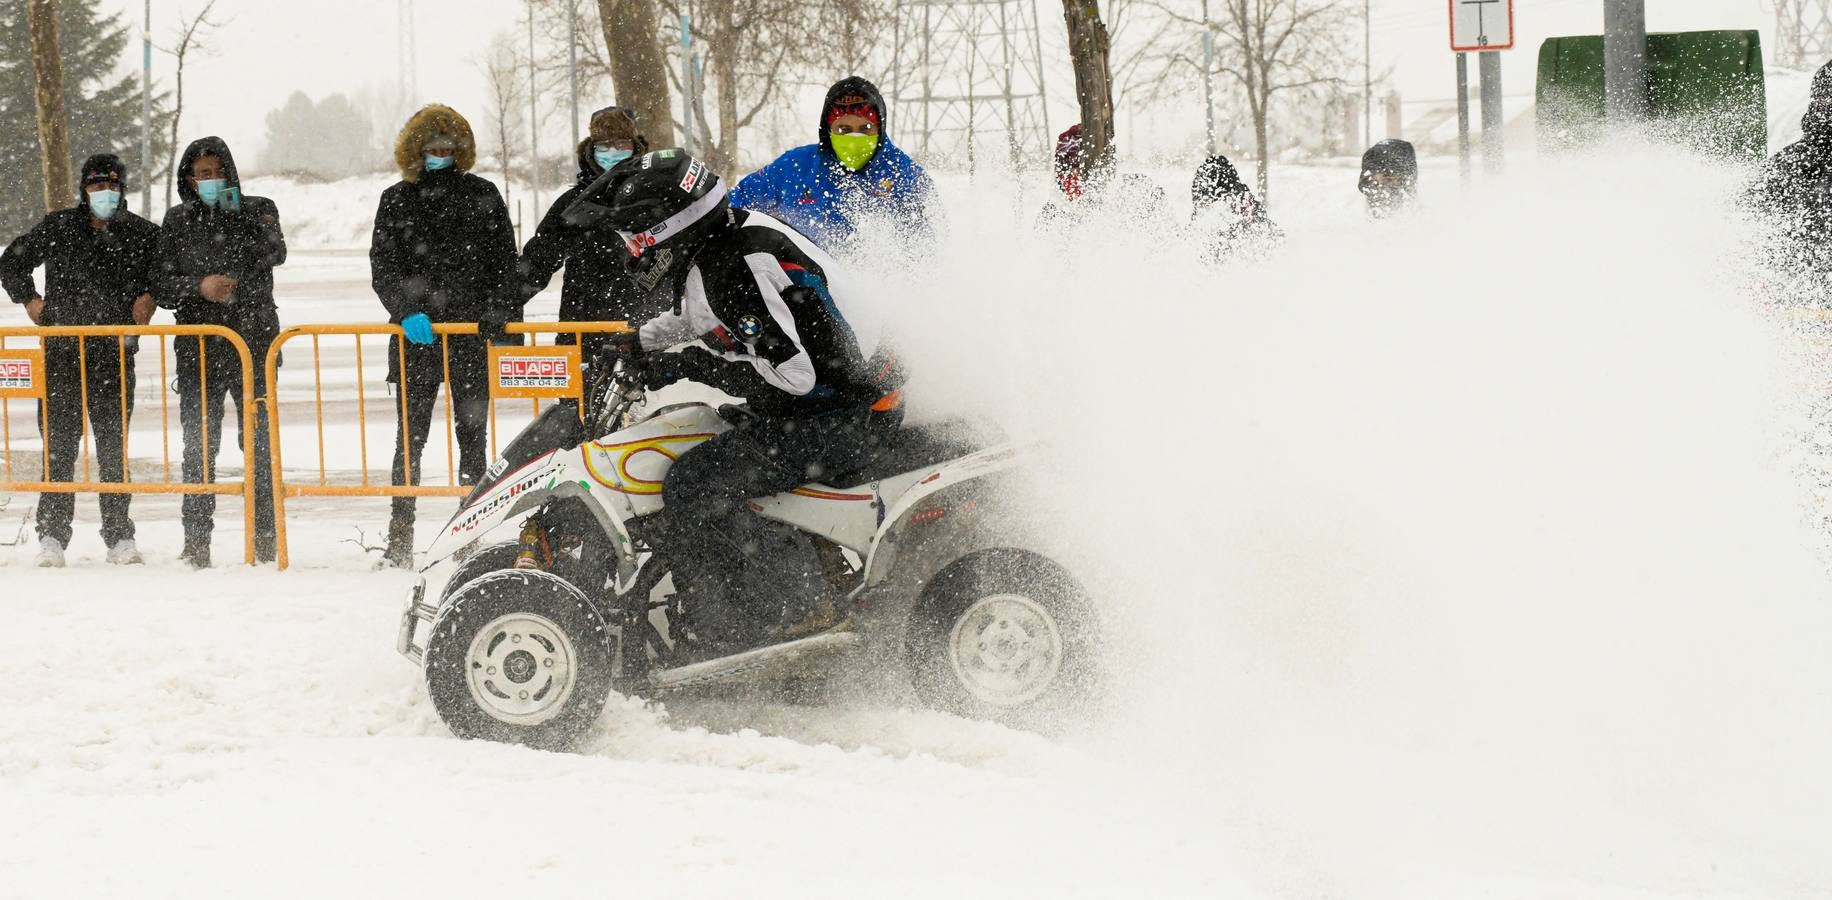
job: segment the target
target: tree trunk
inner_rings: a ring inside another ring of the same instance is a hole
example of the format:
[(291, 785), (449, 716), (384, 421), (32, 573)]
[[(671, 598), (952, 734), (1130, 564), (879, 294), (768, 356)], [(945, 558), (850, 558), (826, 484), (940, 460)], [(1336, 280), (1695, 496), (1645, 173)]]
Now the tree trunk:
[(602, 28), (610, 61), (613, 81), (618, 103), (635, 111), (639, 129), (655, 149), (675, 146), (674, 129), (665, 56), (659, 43), (658, 20), (653, 0), (598, 0)]
[(728, 30), (726, 34), (734, 38), (724, 48), (714, 48), (714, 57), (718, 61), (716, 78), (718, 90), (717, 109), (719, 128), (716, 153), (711, 154), (709, 164), (715, 171), (727, 174), (736, 172), (738, 151), (737, 79), (735, 58), (735, 36)]
[(47, 214), (74, 205), (63, 75), (58, 43), (55, 0), (31, 0), (28, 12), (31, 46), (36, 75), (34, 85), (43, 182), (43, 194)]
[(1110, 38), (1100, 16), (1096, 0), (1063, 0), (1065, 20), (1069, 37), (1068, 42), (1075, 74), (1083, 135), (1083, 158), (1091, 173), (1110, 167), (1113, 158), (1114, 110), (1109, 62)]

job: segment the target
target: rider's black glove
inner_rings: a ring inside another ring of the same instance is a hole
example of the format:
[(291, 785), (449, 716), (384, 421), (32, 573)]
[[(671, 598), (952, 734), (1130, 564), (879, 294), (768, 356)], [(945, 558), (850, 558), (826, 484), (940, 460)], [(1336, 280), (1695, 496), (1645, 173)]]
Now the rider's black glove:
[(656, 390), (682, 380), (686, 380), (713, 385), (719, 372), (728, 365), (724, 360), (697, 346), (691, 346), (677, 353), (657, 354), (647, 359), (642, 376), (644, 386), (650, 390)]
[(609, 369), (617, 360), (636, 361), (645, 354), (637, 331), (626, 331), (607, 334), (599, 345), (594, 365)]

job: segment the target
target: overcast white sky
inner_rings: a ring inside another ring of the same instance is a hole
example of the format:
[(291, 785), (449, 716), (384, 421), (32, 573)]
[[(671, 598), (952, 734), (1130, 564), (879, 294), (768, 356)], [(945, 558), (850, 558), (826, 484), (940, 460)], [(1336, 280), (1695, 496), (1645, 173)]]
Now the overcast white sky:
[[(296, 88), (315, 98), (372, 84), (393, 85), (398, 71), (394, 0), (219, 0), (218, 11), (228, 23), (213, 37), (214, 51), (188, 65), (187, 110), (181, 133), (185, 140), (213, 132), (226, 138), (241, 157), (254, 161), (264, 139), (264, 116)], [(473, 63), (496, 31), (513, 27), (522, 5), (515, 0), (416, 0), (419, 100), (446, 102), (475, 119), (483, 106), (484, 87)], [(1391, 68), (1397, 88), (1411, 100), (1454, 95), (1454, 57), (1448, 50), (1447, 4), (1442, 0), (1371, 0), (1375, 70)], [(1531, 93), (1536, 46), (1548, 36), (1601, 32), (1603, 0), (1516, 0), (1517, 49), (1503, 53), (1506, 93)], [(1760, 27), (1765, 47), (1773, 47), (1773, 15), (1760, 0), (1646, 0), (1651, 31)], [(1060, 127), (1072, 118), (1072, 75), (1060, 54), (1062, 23), (1058, 4), (1039, 0), (1039, 16), (1052, 83), (1051, 125)], [(200, 8), (202, 0), (152, 0), (155, 41), (166, 43), (185, 12)], [(1201, 109), (1177, 103), (1153, 112), (1155, 134), (1174, 130), (1178, 115), (1188, 116), (1191, 129), (1200, 129)], [(138, 28), (142, 12), (141, 0), (106, 0)], [(173, 62), (166, 54), (155, 54), (155, 73), (170, 83)], [(136, 43), (127, 53), (122, 68), (137, 70), (141, 53)], [(556, 141), (569, 130), (555, 125)]]

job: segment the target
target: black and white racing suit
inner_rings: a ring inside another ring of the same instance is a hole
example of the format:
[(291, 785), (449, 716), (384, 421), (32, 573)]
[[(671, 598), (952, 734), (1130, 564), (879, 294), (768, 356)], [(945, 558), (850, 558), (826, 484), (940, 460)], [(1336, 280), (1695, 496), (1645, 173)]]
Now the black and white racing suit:
[(681, 353), (652, 358), (652, 365), (678, 365), (678, 375), (745, 398), (754, 417), (684, 454), (664, 478), (664, 518), (674, 548), (675, 570), (729, 601), (747, 602), (769, 589), (768, 555), (770, 523), (748, 510), (746, 501), (861, 468), (883, 454), (902, 419), (901, 372), (894, 355), (880, 346), (881, 312), (862, 302), (859, 288), (828, 254), (785, 224), (758, 212), (732, 211), (733, 224), (708, 238), (681, 281), (678, 311), (654, 318), (639, 329), (643, 350), (654, 351), (698, 341)]

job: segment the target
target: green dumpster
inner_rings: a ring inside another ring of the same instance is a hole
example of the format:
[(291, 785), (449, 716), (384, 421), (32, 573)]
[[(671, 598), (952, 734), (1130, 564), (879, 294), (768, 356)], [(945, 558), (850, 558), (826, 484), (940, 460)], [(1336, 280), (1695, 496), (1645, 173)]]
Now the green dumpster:
[[(1755, 30), (1733, 30), (1648, 34), (1648, 102), (1655, 133), (1708, 153), (1760, 159), (1767, 153), (1767, 120), (1764, 75), (1759, 35)], [(1563, 149), (1587, 146), (1604, 133), (1604, 43), (1601, 35), (1548, 38), (1540, 47), (1536, 93), (1536, 126), (1541, 147)]]

